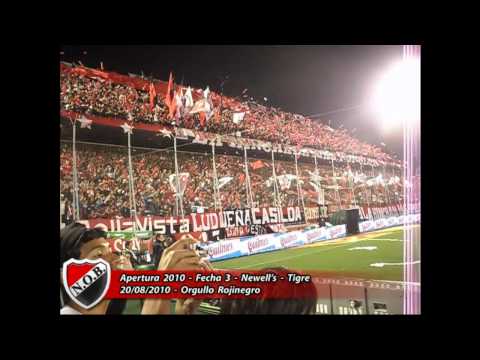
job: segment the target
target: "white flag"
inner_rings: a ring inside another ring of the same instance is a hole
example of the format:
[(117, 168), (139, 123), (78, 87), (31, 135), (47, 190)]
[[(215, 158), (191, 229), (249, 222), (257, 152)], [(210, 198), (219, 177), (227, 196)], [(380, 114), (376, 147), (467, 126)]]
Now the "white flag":
[(129, 124), (125, 122), (124, 124), (120, 126), (124, 131), (124, 133), (129, 133), (131, 134), (134, 127), (129, 125)]
[(225, 185), (233, 179), (233, 177), (228, 176), (226, 177), (220, 178), (218, 181), (218, 189), (219, 189)]
[(77, 121), (79, 121), (81, 125), (81, 128), (86, 128), (91, 129), (92, 120), (87, 119), (83, 114)]
[(203, 94), (205, 99), (208, 99), (208, 97), (210, 93), (210, 90), (208, 85), (207, 87), (204, 91)]
[(175, 98), (177, 109), (182, 108), (183, 106), (182, 100), (183, 94), (182, 88), (181, 90), (180, 88), (180, 92), (175, 94)]
[(172, 136), (172, 132), (166, 129), (161, 129), (159, 132), (163, 134), (163, 137), (167, 137), (171, 138)]
[(310, 182), (310, 183), (317, 193), (321, 192), (321, 187), (320, 185), (313, 182)]
[(325, 178), (320, 176), (318, 173), (319, 172), (310, 172), (308, 169), (307, 171), (310, 175), (311, 178), (313, 182), (318, 183), (319, 183), (325, 179)]
[(206, 120), (209, 121), (209, 119), (213, 116), (214, 112), (214, 106), (211, 100), (212, 99), (207, 99), (208, 107), (208, 111), (206, 113)]
[(192, 90), (190, 86), (187, 89), (185, 96), (186, 100), (185, 106), (188, 108), (190, 108), (194, 106), (194, 103), (192, 95)]
[(365, 181), (365, 175), (363, 174), (361, 174), (357, 172), (354, 177), (354, 183), (364, 183)]
[(233, 116), (233, 123), (238, 124), (242, 121), (243, 121), (245, 114), (245, 112), (241, 112), (239, 113), (234, 113)]
[(203, 112), (208, 113), (211, 111), (209, 101), (208, 103), (207, 99), (203, 98), (195, 102), (194, 106), (193, 107), (190, 111), (189, 113), (192, 114)]
[(287, 174), (286, 175), (282, 175), (277, 177), (280, 187), (282, 191), (289, 189), (291, 185), (292, 176)]
[(183, 92), (181, 88), (180, 91), (175, 93), (174, 99), (176, 104), (175, 117), (178, 119), (182, 117), (183, 117), (184, 112), (183, 103)]
[[(179, 176), (179, 194), (183, 195), (184, 192), (189, 179), (190, 174), (188, 173), (180, 173)], [(176, 188), (177, 184), (176, 183), (176, 174), (171, 174), (169, 177), (169, 183), (172, 189), (176, 194)]]

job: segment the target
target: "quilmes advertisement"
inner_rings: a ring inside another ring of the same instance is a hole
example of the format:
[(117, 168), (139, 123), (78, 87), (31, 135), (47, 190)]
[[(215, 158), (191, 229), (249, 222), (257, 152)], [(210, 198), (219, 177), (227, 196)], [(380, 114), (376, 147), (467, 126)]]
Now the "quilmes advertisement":
[(378, 219), (374, 221), (364, 221), (359, 223), (359, 232), (365, 232), (380, 229), (397, 225), (401, 225), (405, 222), (410, 223), (416, 223), (420, 221), (420, 214), (412, 214), (405, 216), (391, 217), (384, 219)]
[(287, 233), (278, 233), (221, 241), (217, 243), (211, 244), (205, 247), (207, 251), (209, 260), (215, 261), (242, 256), (246, 256), (266, 252), (299, 246), (314, 242), (321, 241), (342, 237), (346, 235), (346, 225), (339, 225), (328, 228), (318, 228), (305, 231), (295, 231)]

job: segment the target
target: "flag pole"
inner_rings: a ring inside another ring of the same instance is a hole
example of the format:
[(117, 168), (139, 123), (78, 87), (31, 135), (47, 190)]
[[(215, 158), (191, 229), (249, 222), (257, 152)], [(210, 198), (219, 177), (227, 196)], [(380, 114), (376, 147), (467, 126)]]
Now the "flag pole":
[(174, 140), (174, 159), (175, 163), (176, 185), (176, 216), (179, 216), (178, 211), (180, 208), (180, 213), (182, 218), (184, 217), (183, 204), (183, 197), (181, 193), (180, 194), (179, 173), (178, 165), (177, 150), (177, 138), (175, 133)]
[[(398, 204), (398, 195), (396, 193), (397, 186), (397, 182), (395, 180), (395, 185), (393, 194), (394, 196), (395, 205), (397, 206)], [(392, 169), (394, 179), (396, 177), (395, 168), (392, 164)]]
[(74, 221), (80, 220), (79, 211), (79, 206), (78, 183), (77, 165), (76, 146), (76, 123), (77, 119), (75, 117), (73, 120), (73, 131), (72, 148), (72, 152), (73, 160), (72, 158), (73, 174), (73, 193), (74, 217)]
[(321, 187), (320, 181), (318, 181), (318, 177), (319, 175), (317, 165), (317, 159), (316, 154), (314, 154), (315, 170), (316, 180), (315, 178), (315, 183), (317, 183), (318, 187), (318, 206), (323, 205), (323, 203), (321, 203), (321, 196), (320, 191), (322, 190)]
[(223, 101), (223, 89), (226, 79), (222, 79), (222, 81), (220, 85), (221, 86), (221, 90), (220, 107), (219, 111), (220, 113), (220, 122), (222, 118)]
[[(373, 164), (371, 164), (372, 177), (375, 178), (375, 174)], [(373, 192), (371, 188), (370, 191), (370, 199), (373, 203)]]
[(384, 163), (384, 191), (386, 200), (386, 204), (384, 205), (388, 206), (387, 204), (390, 202), (388, 193), (388, 189), (387, 185), (388, 185), (386, 181), (386, 166)]
[(349, 173), (347, 175), (347, 181), (351, 181), (350, 186), (352, 192), (353, 198), (353, 202), (355, 209), (357, 206), (355, 195), (354, 186), (353, 180), (349, 180), (351, 179), (351, 174), (353, 175), (352, 169), (351, 168), (350, 163), (348, 163)]
[(335, 191), (335, 193), (338, 199), (339, 203), (340, 210), (344, 209), (342, 207), (342, 205), (341, 200), (338, 188), (338, 185), (335, 172), (334, 161), (332, 157), (332, 169), (334, 181)]
[[(366, 202), (367, 202), (367, 217), (369, 220), (369, 210), (370, 206), (368, 196), (367, 186), (366, 183), (363, 183), (364, 190)], [(363, 167), (361, 162), (360, 164), (360, 168), (362, 176), (363, 174)]]
[(390, 165), (392, 166), (392, 176), (394, 180), (393, 183), (393, 195), (392, 193), (393, 200), (396, 207), (398, 200), (398, 196), (396, 194), (397, 183), (396, 178), (395, 169), (394, 165)]
[(247, 206), (250, 208), (254, 207), (253, 206), (253, 195), (252, 195), (250, 179), (249, 172), (247, 154), (246, 146), (244, 146), (244, 157), (245, 177), (246, 175), (245, 182), (246, 190), (247, 202)]
[(216, 169), (215, 154), (215, 142), (216, 141), (212, 142), (212, 151), (213, 171), (213, 176), (214, 200), (214, 205), (216, 210), (217, 210), (221, 207), (220, 202), (217, 173)]
[(297, 192), (298, 204), (302, 206), (303, 210), (305, 209), (304, 201), (302, 189), (300, 183), (300, 178), (299, 174), (297, 158), (298, 158), (298, 154), (299, 153), (295, 152), (295, 164), (296, 172)]
[(134, 237), (136, 237), (136, 228), (137, 230), (136, 222), (137, 218), (136, 213), (136, 205), (134, 185), (133, 169), (132, 165), (131, 148), (131, 130), (127, 132), (128, 144), (128, 160), (129, 178), (130, 198), (130, 202), (131, 206), (130, 208), (131, 216), (133, 224), (133, 229)]
[(278, 188), (277, 181), (275, 166), (274, 154), (274, 150), (272, 147), (272, 168), (274, 180), (274, 196), (276, 204), (277, 207), (281, 207), (281, 201), (280, 201)]

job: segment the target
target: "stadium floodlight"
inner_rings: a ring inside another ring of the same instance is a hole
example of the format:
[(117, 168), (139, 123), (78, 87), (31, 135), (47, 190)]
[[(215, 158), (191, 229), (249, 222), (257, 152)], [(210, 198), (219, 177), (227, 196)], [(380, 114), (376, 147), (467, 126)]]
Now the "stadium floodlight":
[(401, 129), (404, 122), (410, 122), (419, 121), (420, 117), (420, 60), (411, 58), (397, 62), (390, 66), (384, 74), (380, 78), (375, 88), (371, 104), (374, 112), (382, 124), (385, 131), (388, 131)]

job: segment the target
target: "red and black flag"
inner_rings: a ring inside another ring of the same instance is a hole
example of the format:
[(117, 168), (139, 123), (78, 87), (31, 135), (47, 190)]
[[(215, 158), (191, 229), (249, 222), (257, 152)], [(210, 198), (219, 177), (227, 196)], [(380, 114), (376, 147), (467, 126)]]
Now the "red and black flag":
[(175, 115), (176, 103), (174, 97), (174, 87), (173, 76), (171, 72), (170, 71), (170, 75), (165, 98), (165, 103), (169, 109), (169, 117), (173, 119), (174, 113)]
[(153, 83), (150, 83), (149, 93), (150, 101), (150, 110), (153, 111), (155, 104), (156, 97), (157, 95), (155, 87)]

